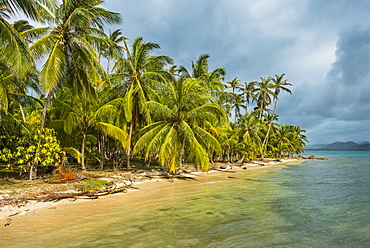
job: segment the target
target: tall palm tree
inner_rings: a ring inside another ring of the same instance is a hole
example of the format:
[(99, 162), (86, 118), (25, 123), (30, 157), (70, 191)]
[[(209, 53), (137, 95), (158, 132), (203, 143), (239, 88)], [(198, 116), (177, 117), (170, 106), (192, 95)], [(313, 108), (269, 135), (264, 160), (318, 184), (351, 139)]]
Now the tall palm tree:
[(224, 78), (226, 71), (224, 68), (217, 68), (213, 71), (209, 71), (209, 66), (208, 61), (210, 56), (207, 54), (201, 54), (196, 62), (192, 61), (192, 69), (191, 73), (183, 66), (179, 66), (179, 72), (182, 77), (189, 78), (195, 78), (202, 81), (204, 85), (204, 87), (208, 88), (210, 92), (215, 93), (225, 88), (221, 82)]
[(241, 87), (242, 95), (244, 95), (245, 107), (246, 113), (248, 113), (248, 108), (252, 100), (253, 101), (254, 101), (256, 97), (253, 93), (255, 87), (255, 83), (257, 82), (248, 82), (250, 83), (244, 82), (244, 88), (243, 86)]
[(229, 84), (225, 86), (228, 88), (231, 88), (233, 93), (235, 93), (235, 90), (240, 90), (242, 86), (242, 85), (239, 79), (235, 78), (231, 81), (226, 83)]
[(172, 64), (173, 60), (166, 56), (156, 56), (152, 55), (153, 51), (161, 47), (157, 44), (144, 41), (142, 37), (139, 37), (134, 40), (131, 51), (124, 39), (124, 41), (127, 57), (125, 58), (118, 59), (115, 65), (116, 77), (121, 77), (126, 86), (126, 91), (124, 96), (125, 100), (124, 108), (126, 121), (130, 123), (128, 140), (129, 145), (127, 149), (127, 169), (130, 169), (130, 163), (132, 136), (138, 129), (139, 123), (150, 119), (149, 115), (143, 111), (143, 106), (146, 101), (156, 98), (156, 92), (153, 90), (173, 77), (168, 71), (163, 68), (168, 64)]
[(276, 113), (277, 105), (279, 99), (278, 97), (282, 90), (291, 94), (292, 94), (291, 90), (286, 87), (287, 86), (291, 86), (292, 84), (287, 82), (287, 81), (285, 78), (283, 81), (283, 77), (286, 75), (284, 74), (280, 74), (282, 75), (275, 75), (275, 78), (272, 78), (273, 83), (273, 87), (275, 90), (273, 95), (274, 99), (274, 106), (273, 113)]
[(78, 1), (70, 0), (63, 0), (54, 13), (53, 23), (54, 27), (49, 30), (48, 34), (44, 36), (34, 43), (30, 48), (36, 58), (47, 58), (40, 73), (40, 82), (44, 90), (48, 92), (42, 115), (41, 130), (44, 125), (46, 114), (46, 110), (55, 89), (59, 84), (69, 84), (70, 88), (78, 89), (91, 90), (91, 85), (98, 84), (101, 80), (100, 76), (104, 71), (98, 61), (98, 56), (91, 44), (94, 39), (94, 35), (102, 34), (103, 24), (119, 23), (121, 19), (119, 14), (108, 11), (98, 6), (104, 3), (104, 1), (98, 0), (82, 0)]
[(104, 38), (103, 38), (102, 42), (99, 46), (99, 59), (101, 55), (105, 57), (107, 60), (107, 67), (106, 71), (108, 74), (112, 72), (111, 71), (110, 65), (112, 60), (115, 59), (122, 58), (124, 55), (125, 48), (118, 43), (120, 43), (127, 39), (122, 35), (121, 29), (117, 29), (112, 34), (110, 30), (109, 31), (109, 37), (108, 35)]
[(215, 99), (207, 94), (207, 90), (202, 86), (203, 82), (196, 79), (185, 79), (181, 78), (171, 84), (167, 84), (163, 91), (161, 91), (162, 96), (160, 101), (150, 101), (145, 104), (145, 108), (152, 113), (154, 122), (143, 128), (139, 133), (140, 137), (136, 143), (134, 148), (134, 152), (144, 151), (146, 157), (153, 155), (157, 155), (161, 166), (168, 165), (170, 173), (174, 173), (178, 167), (181, 167), (183, 154), (187, 157), (198, 167), (207, 170), (210, 161), (209, 154), (209, 150), (221, 152), (221, 148), (214, 136), (213, 136), (203, 128), (203, 123), (208, 121), (212, 122), (216, 120), (224, 119), (226, 115), (219, 105), (215, 104)]
[(229, 99), (231, 106), (231, 108), (235, 110), (234, 122), (236, 122), (236, 120), (242, 116), (241, 111), (241, 110), (246, 108), (246, 105), (244, 105), (244, 100), (240, 94), (236, 94), (231, 92), (229, 95), (230, 95), (230, 99)]
[(259, 118), (262, 119), (263, 113), (266, 109), (267, 111), (267, 106), (271, 104), (271, 98), (274, 94), (273, 90), (272, 92), (273, 86), (272, 80), (270, 77), (266, 78), (265, 78), (260, 77), (261, 81), (257, 82), (255, 82), (255, 87), (252, 92), (256, 95), (257, 105), (259, 109)]
[(41, 118), (40, 133), (40, 138), (45, 123), (47, 108), (54, 92), (57, 86), (66, 85), (78, 93), (86, 91), (92, 94), (93, 90), (92, 86), (101, 83), (101, 75), (104, 74), (104, 70), (99, 63), (97, 54), (92, 45), (95, 41), (94, 37), (103, 33), (104, 24), (110, 24), (119, 23), (121, 19), (120, 15), (98, 6), (105, 2), (101, 0), (82, 0), (78, 1), (72, 0), (63, 0), (52, 14), (54, 19), (50, 20), (53, 27), (49, 29), (47, 34), (32, 44), (30, 48), (32, 53), (38, 59), (47, 58), (40, 73), (40, 83), (42, 87), (47, 93)]
[[(283, 77), (286, 75), (284, 74), (281, 75), (275, 75), (275, 78), (272, 78), (273, 83), (273, 87), (275, 90), (273, 95), (274, 101), (274, 108), (272, 114), (274, 116), (276, 116), (277, 102), (278, 104), (279, 97), (278, 99), (280, 92), (281, 94), (281, 90), (285, 91), (291, 94), (293, 93), (285, 86), (291, 86), (292, 84), (287, 82), (287, 80), (283, 80)], [(268, 122), (268, 128), (263, 144), (264, 149), (267, 147), (268, 143), (269, 135), (272, 124), (272, 118), (271, 121)]]

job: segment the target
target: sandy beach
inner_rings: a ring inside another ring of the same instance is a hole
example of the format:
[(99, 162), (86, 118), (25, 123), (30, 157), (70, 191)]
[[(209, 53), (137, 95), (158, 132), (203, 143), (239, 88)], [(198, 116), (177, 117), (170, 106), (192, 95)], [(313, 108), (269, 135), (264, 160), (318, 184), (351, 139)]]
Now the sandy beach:
[[(68, 212), (73, 208), (75, 214), (79, 212), (78, 209), (80, 207), (86, 209), (85, 205), (88, 205), (88, 209), (98, 210), (103, 206), (102, 211), (106, 211), (110, 202), (114, 202), (115, 200), (126, 201), (132, 201), (138, 196), (148, 194), (149, 196), (151, 192), (164, 187), (173, 187), (194, 183), (194, 181), (212, 180), (218, 176), (226, 176), (231, 179), (237, 176), (238, 171), (243, 171), (245, 167), (248, 171), (271, 168), (276, 165), (282, 165), (300, 162), (296, 159), (285, 159), (280, 162), (274, 162), (264, 163), (258, 162), (250, 163), (246, 163), (242, 166), (235, 166), (225, 170), (212, 170), (208, 172), (194, 172), (184, 175), (190, 179), (186, 180), (179, 180), (157, 179), (147, 180), (140, 182), (135, 182), (132, 189), (130, 189), (125, 193), (119, 193), (100, 197), (97, 199), (64, 199), (57, 201), (50, 201), (46, 202), (38, 201), (30, 201), (24, 205), (18, 206), (7, 205), (1, 208), (0, 209), (0, 224), (1, 228), (5, 226), (13, 225), (18, 219), (26, 219), (32, 216), (36, 216), (57, 211)], [(228, 173), (225, 171), (233, 171), (237, 173)], [(82, 216), (87, 211), (81, 211)], [(192, 177), (195, 180), (191, 180)]]

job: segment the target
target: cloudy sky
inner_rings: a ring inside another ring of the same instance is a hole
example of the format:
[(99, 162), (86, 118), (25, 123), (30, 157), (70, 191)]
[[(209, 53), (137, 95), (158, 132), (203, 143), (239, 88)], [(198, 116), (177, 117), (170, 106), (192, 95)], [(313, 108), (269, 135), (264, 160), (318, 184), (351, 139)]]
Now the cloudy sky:
[(278, 107), (279, 123), (298, 125), (305, 129), (310, 143), (329, 143), (337, 141), (354, 141), (359, 143), (370, 140), (370, 0), (194, 0), (106, 0), (105, 8), (122, 14), (124, 24), (111, 27), (112, 30), (122, 28), (123, 35), (132, 40), (139, 36), (150, 42), (158, 43), (162, 48), (156, 54), (169, 56), (175, 60), (175, 64), (183, 65), (190, 69), (192, 60), (196, 60), (202, 52), (211, 55), (209, 63), (211, 70), (220, 67), (227, 69), (226, 82), (236, 77), (243, 82), (257, 81), (262, 77), (267, 77), (285, 73), (285, 77), (292, 85), (292, 95), (282, 93)]

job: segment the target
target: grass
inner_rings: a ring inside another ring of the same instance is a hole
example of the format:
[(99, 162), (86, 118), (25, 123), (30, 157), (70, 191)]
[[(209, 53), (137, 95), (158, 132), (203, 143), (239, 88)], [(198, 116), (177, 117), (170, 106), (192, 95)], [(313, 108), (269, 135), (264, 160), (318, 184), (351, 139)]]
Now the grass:
[(111, 184), (112, 183), (107, 182), (107, 181), (95, 178), (90, 178), (92, 179), (85, 179), (81, 180), (78, 184), (75, 185), (75, 188), (82, 192), (90, 192), (96, 190), (102, 189), (107, 186)]

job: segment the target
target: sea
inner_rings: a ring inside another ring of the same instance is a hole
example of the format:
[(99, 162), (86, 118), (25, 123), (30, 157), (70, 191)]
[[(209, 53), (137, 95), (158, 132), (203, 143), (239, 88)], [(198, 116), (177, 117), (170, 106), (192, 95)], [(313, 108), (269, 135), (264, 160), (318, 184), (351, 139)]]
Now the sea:
[(19, 241), (0, 236), (0, 247), (24, 247), (81, 247), (235, 247), (347, 247), (351, 248), (370, 247), (370, 151), (339, 151), (307, 150), (305, 156), (313, 156), (326, 159), (305, 160), (301, 162), (233, 173), (219, 173), (215, 176), (206, 177), (198, 181), (184, 182), (182, 186), (175, 186), (160, 188), (135, 200), (135, 203), (116, 205), (112, 208), (107, 207), (104, 211), (89, 214), (63, 225), (49, 225), (47, 219), (31, 230), (19, 228), (17, 235)]

